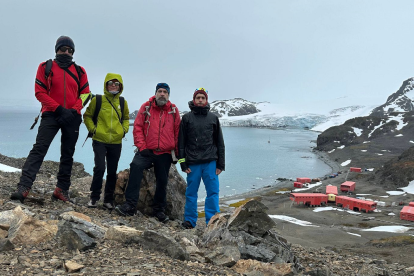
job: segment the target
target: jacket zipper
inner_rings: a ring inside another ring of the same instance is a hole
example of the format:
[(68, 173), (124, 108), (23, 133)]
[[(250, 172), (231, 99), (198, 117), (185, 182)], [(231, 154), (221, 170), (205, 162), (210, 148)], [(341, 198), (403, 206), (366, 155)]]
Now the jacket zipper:
[(159, 121), (159, 128), (158, 143), (158, 151), (160, 148), (160, 140), (161, 126), (161, 119), (164, 111), (162, 109), (161, 111)]
[(64, 108), (66, 108), (66, 80), (65, 75), (66, 77), (66, 73), (64, 70)]
[[(110, 131), (111, 129), (110, 134), (110, 141), (112, 141), (112, 129), (113, 117), (113, 113), (114, 109), (112, 107), (111, 109), (111, 124)], [(108, 100), (109, 102), (109, 99)]]

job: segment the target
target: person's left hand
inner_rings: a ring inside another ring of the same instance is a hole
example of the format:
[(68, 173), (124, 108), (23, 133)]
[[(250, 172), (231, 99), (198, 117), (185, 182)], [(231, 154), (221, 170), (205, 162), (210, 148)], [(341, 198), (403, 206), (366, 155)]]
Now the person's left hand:
[(218, 175), (223, 171), (217, 168), (216, 169), (216, 175)]

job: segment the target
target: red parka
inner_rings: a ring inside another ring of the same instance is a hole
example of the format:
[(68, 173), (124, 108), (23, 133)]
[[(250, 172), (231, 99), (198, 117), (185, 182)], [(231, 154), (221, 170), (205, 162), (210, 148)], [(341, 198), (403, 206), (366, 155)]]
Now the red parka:
[[(87, 75), (83, 67), (81, 67), (83, 72), (80, 78), (80, 94), (78, 91), (78, 85), (74, 78), (68, 74), (65, 70), (59, 67), (55, 60), (53, 61), (50, 75), (48, 79), (45, 79), (45, 72), (46, 62), (41, 63), (38, 68), (36, 76), (35, 89), (35, 96), (42, 105), (42, 112), (50, 111), (54, 112), (59, 105), (65, 108), (77, 110), (78, 114), (81, 114), (80, 110), (83, 108), (83, 102), (88, 94), (90, 93)], [(78, 74), (73, 63), (68, 69), (78, 79)]]
[[(177, 154), (178, 152), (177, 148), (179, 128), (181, 120), (178, 109), (169, 100), (165, 105), (160, 107), (156, 105), (155, 96), (152, 96), (149, 100), (149, 102), (145, 102), (141, 107), (134, 122), (134, 126), (133, 133), (135, 146), (141, 151), (145, 149), (150, 149), (156, 154), (170, 153), (173, 149)], [(148, 109), (149, 114), (145, 113)]]

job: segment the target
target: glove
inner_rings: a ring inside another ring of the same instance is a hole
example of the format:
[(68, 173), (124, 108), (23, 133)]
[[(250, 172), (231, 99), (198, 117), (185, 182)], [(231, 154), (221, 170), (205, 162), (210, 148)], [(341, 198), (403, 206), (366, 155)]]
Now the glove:
[(60, 106), (55, 110), (55, 114), (57, 115), (56, 121), (57, 120), (60, 125), (70, 125), (73, 121), (75, 119), (74, 110), (76, 113), (76, 110), (72, 109), (68, 109), (64, 108), (61, 106)]
[(140, 155), (145, 157), (149, 157), (152, 153), (151, 150), (147, 149), (143, 149), (145, 150), (140, 151)]
[(188, 169), (188, 167), (186, 163), (187, 162), (184, 162), (180, 163), (181, 170), (184, 172)]

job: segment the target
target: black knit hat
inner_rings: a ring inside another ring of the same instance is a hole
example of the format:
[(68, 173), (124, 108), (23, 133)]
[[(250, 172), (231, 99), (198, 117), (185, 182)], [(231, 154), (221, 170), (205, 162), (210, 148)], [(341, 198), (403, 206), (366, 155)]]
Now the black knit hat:
[(59, 49), (59, 48), (63, 46), (67, 46), (73, 49), (74, 53), (75, 51), (75, 46), (73, 41), (70, 37), (66, 36), (61, 36), (57, 39), (55, 47), (55, 52), (56, 54)]

